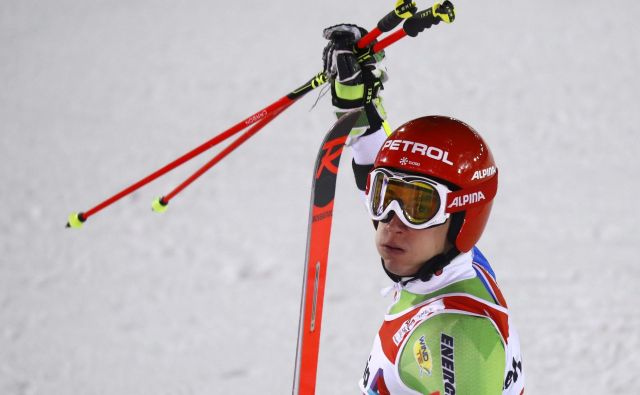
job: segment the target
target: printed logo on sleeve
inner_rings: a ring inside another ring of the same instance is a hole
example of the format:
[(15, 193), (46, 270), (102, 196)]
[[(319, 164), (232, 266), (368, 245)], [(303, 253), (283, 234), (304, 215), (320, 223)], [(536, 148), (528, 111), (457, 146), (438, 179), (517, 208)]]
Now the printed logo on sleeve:
[(432, 315), (436, 312), (443, 309), (444, 305), (442, 301), (438, 300), (431, 303), (421, 308), (418, 313), (413, 316), (404, 322), (400, 328), (396, 332), (392, 338), (396, 346), (400, 344), (404, 340), (406, 335), (410, 333), (417, 325), (421, 323)]
[(430, 348), (427, 346), (425, 337), (424, 335), (414, 342), (413, 348), (414, 356), (419, 368), (419, 376), (421, 377), (424, 375), (431, 376), (432, 372), (433, 364)]
[(522, 371), (522, 365), (521, 361), (517, 361), (514, 357), (512, 360), (512, 369), (508, 372), (506, 377), (505, 380), (503, 389), (506, 389), (516, 382), (517, 382), (519, 377), (519, 372), (521, 375)]
[(363, 386), (366, 388), (368, 384), (370, 376), (370, 371), (369, 364), (371, 360), (371, 355), (370, 355), (365, 367), (362, 380), (363, 380)]

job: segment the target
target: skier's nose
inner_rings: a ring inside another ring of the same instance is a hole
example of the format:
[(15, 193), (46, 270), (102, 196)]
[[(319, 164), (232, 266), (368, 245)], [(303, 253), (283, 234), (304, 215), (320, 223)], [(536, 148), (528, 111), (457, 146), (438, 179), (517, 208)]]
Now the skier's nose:
[(391, 211), (385, 220), (381, 222), (385, 223), (388, 230), (394, 232), (401, 232), (406, 231), (407, 227), (399, 218), (395, 213), (396, 212)]

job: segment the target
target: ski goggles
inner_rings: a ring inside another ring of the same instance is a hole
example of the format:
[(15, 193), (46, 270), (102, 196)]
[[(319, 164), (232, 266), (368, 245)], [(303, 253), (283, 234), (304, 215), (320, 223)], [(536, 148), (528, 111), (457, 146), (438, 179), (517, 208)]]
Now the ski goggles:
[(445, 223), (449, 216), (445, 209), (445, 205), (450, 189), (446, 186), (424, 177), (393, 172), (383, 168), (378, 168), (369, 173), (366, 193), (366, 202), (369, 213), (373, 220), (382, 221), (393, 211), (406, 226), (415, 229), (424, 229)]
[(445, 223), (451, 213), (459, 212), (474, 207), (490, 203), (496, 195), (498, 179), (498, 171), (493, 165), (490, 169), (492, 175), (485, 181), (465, 189), (451, 191), (447, 186), (425, 177), (394, 172), (384, 168), (378, 168), (369, 173), (365, 194), (368, 211), (372, 219), (378, 221), (384, 221), (392, 211), (396, 214), (405, 225), (414, 229), (424, 229)]

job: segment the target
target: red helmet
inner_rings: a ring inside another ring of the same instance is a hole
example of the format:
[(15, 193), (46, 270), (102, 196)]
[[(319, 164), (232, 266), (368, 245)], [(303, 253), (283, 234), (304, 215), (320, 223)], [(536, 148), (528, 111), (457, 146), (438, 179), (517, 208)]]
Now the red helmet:
[(489, 217), (492, 205), (492, 201), (497, 189), (497, 168), (488, 146), (476, 131), (466, 124), (458, 120), (442, 116), (426, 116), (408, 122), (396, 129), (386, 140), (378, 154), (373, 168), (385, 168), (424, 176), (447, 185), (454, 191), (447, 197), (446, 211), (454, 214), (448, 239), (462, 252), (469, 251), (479, 240)]

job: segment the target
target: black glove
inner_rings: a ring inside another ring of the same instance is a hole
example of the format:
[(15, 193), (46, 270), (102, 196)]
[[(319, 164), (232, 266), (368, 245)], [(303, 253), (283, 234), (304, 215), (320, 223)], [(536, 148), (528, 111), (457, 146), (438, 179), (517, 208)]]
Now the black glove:
[(362, 83), (361, 68), (355, 51), (357, 42), (368, 32), (364, 29), (354, 24), (339, 24), (325, 29), (322, 34), (329, 42), (323, 50), (323, 63), (325, 75), (332, 80), (336, 80), (341, 84), (354, 86)]
[(323, 61), (324, 71), (331, 83), (332, 91), (332, 102), (337, 108), (348, 109), (361, 107), (371, 103), (377, 96), (379, 91), (382, 87), (382, 82), (386, 80), (386, 73), (383, 66), (378, 62), (384, 57), (384, 53), (372, 54), (372, 46), (362, 49), (357, 48), (357, 42), (368, 32), (364, 28), (351, 24), (339, 24), (325, 29), (323, 35), (329, 42), (323, 52)]
[[(351, 24), (340, 24), (325, 29), (323, 35), (329, 42), (323, 50), (323, 62), (324, 72), (328, 79), (331, 87), (332, 101), (338, 118), (347, 110), (360, 108), (361, 114), (350, 132), (346, 144), (349, 145), (360, 138), (382, 130), (386, 116), (381, 99), (377, 95), (382, 86), (382, 82), (386, 80), (386, 71), (380, 61), (384, 57), (384, 53), (373, 54), (372, 47), (375, 41), (369, 47), (361, 49), (357, 47), (357, 42), (368, 33), (364, 28)], [(353, 165), (358, 185), (363, 190), (367, 175), (372, 166), (368, 163), (356, 163), (355, 154)], [(360, 150), (367, 147), (366, 143)]]

